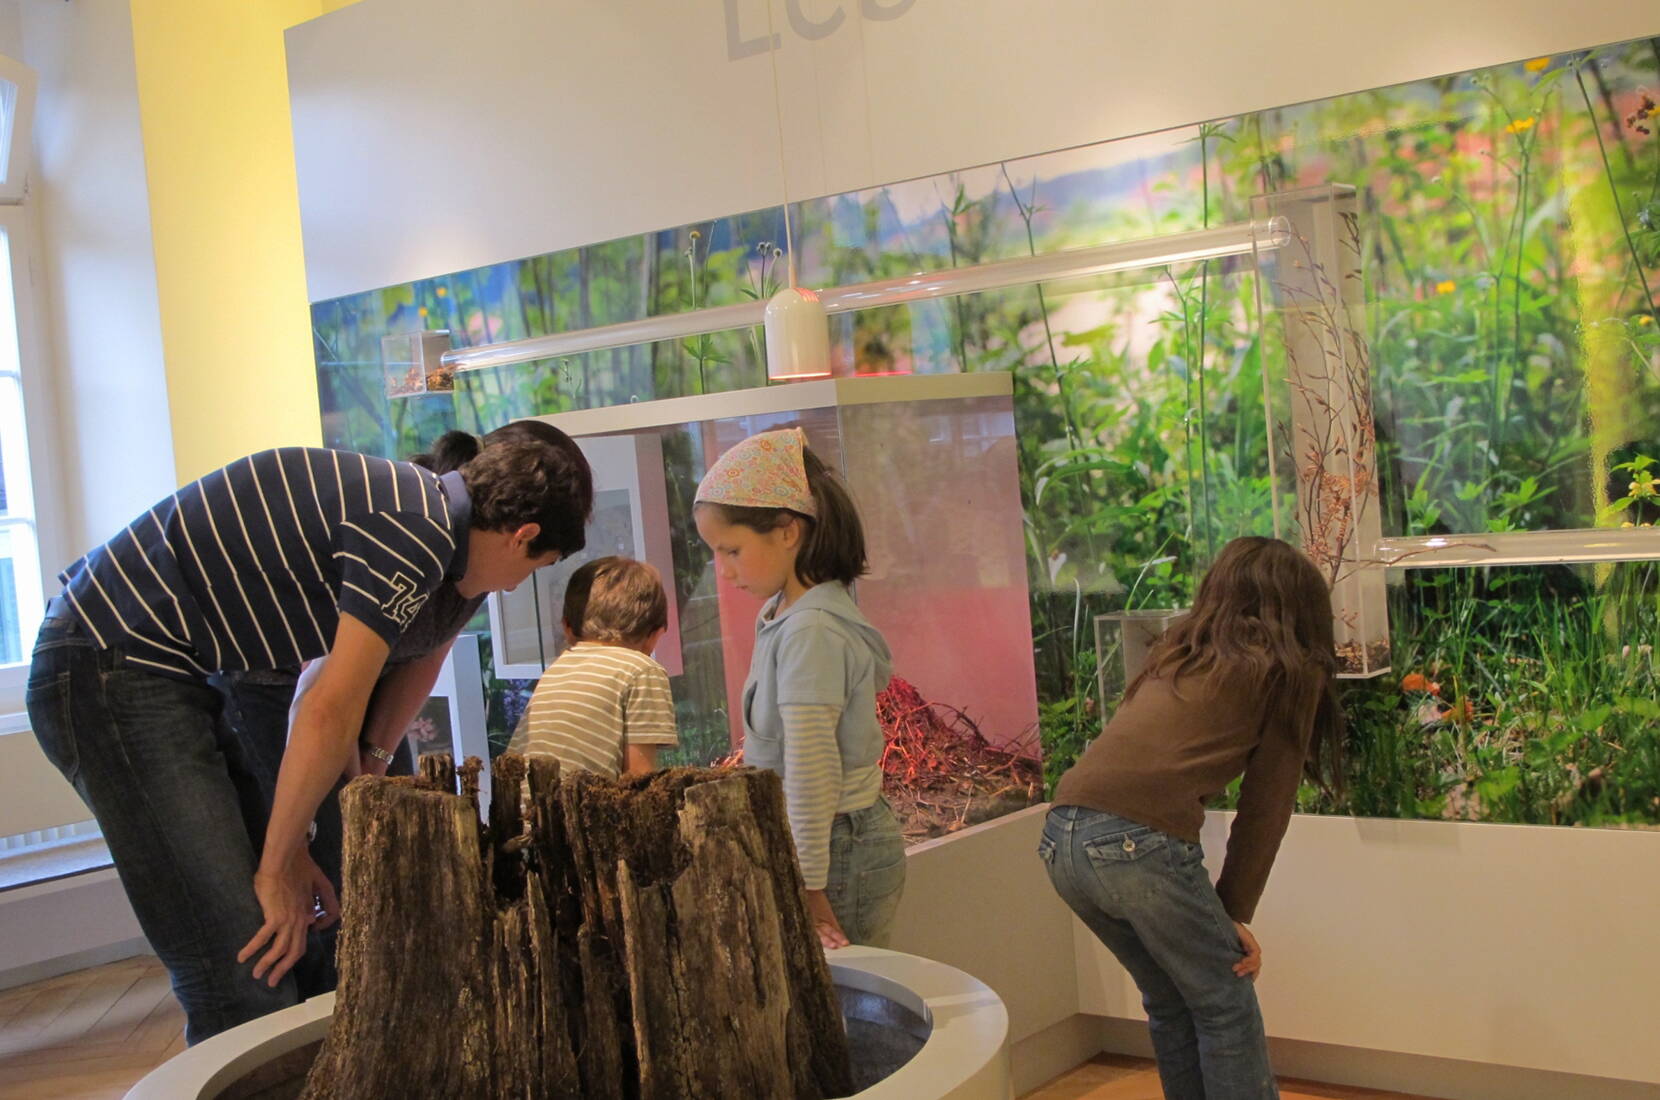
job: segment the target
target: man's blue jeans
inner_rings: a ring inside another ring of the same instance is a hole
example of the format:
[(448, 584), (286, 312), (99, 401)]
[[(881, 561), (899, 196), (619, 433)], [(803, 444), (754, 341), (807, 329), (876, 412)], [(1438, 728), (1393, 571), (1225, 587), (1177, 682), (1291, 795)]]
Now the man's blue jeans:
[(287, 975), (274, 989), (252, 977), (253, 961), (237, 964), (236, 955), (263, 924), (263, 913), (251, 886), (257, 859), (244, 813), (256, 813), (260, 795), (222, 718), (223, 697), (206, 683), (184, 681), (152, 673), (123, 660), (118, 649), (99, 649), (79, 621), (55, 600), (36, 642), (25, 699), (32, 726), (44, 752), (92, 809), (143, 931), (170, 973), (173, 989), (187, 1016), (186, 1039), (192, 1044), (241, 1023), (298, 1002), (294, 979)]
[(1142, 993), (1164, 1093), (1168, 1100), (1270, 1100), (1278, 1096), (1253, 983), (1231, 971), (1243, 954), (1237, 933), (1206, 873), (1200, 846), (1115, 815), (1074, 806), (1057, 806), (1049, 812), (1039, 850), (1059, 895), (1127, 969)]
[[(257, 803), (248, 815), (250, 833), (256, 852), (262, 845), (288, 735), (288, 722), (299, 674), (276, 672), (222, 674), (211, 680), (225, 696), (225, 717), (236, 746), (258, 791)], [(342, 899), (343, 827), (338, 796), (345, 782), (338, 781), (314, 813), (315, 833), (309, 847), (313, 859)], [(301, 1000), (334, 990), (338, 982), (335, 960), (339, 923), (322, 930), (309, 932), (306, 954), (292, 970)], [(386, 775), (413, 775), (415, 759), (405, 739)]]

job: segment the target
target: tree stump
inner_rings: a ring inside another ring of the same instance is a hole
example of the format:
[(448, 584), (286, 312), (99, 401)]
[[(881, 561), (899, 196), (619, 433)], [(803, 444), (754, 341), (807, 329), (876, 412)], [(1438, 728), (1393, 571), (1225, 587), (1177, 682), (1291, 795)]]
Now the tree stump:
[(490, 825), (481, 829), (476, 804), (478, 768), (423, 761), (421, 779), (359, 778), (342, 792), (346, 842), (339, 992), (334, 1019), (303, 1094), (311, 1100), (369, 1100), (386, 1096), (574, 1098), (589, 1100), (692, 1100), (739, 1095), (819, 1100), (848, 1094), (851, 1082), (838, 1002), (806, 906), (776, 774), (748, 769), (677, 769), (616, 783), (584, 772), (562, 777), (552, 761), (508, 755), (493, 765)]

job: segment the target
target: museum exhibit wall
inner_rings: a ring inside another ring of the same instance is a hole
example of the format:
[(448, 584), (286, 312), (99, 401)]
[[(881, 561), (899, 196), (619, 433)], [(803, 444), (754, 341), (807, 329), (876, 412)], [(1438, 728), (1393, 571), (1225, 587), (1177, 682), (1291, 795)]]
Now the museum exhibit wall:
[[(497, 2), (459, 17), (434, 5), (364, 2), (289, 32), (290, 80), (325, 440), (399, 454), (453, 425), (483, 429), (509, 417), (761, 384), (751, 333), (484, 372), (447, 393), (387, 400), (378, 345), (384, 333), (445, 326), (470, 345), (764, 295), (774, 285), (787, 178), (805, 284), (822, 285), (1243, 220), (1256, 190), (1346, 182), (1365, 199), (1367, 306), (1377, 382), (1389, 534), (1602, 524), (1655, 432), (1651, 325), (1630, 291), (1625, 239), (1655, 170), (1642, 91), (1656, 82), (1648, 43), (1571, 54), (1660, 30), (1629, 6), (1405, 6), (1383, 14), (1283, 4), (1178, 30), (1080, 2), (1033, 11), (990, 4), (972, 22), (945, 4), (775, 5), (786, 138), (781, 172), (761, 4), (665, 5), (649, 28), (604, 11)], [(1660, 1082), (1660, 1055), (1634, 1039), (1658, 973), (1648, 923), (1660, 850), (1652, 830), (1549, 827), (1644, 825), (1656, 820), (1621, 745), (1654, 725), (1643, 569), (1624, 565), (1566, 570), (1420, 571), (1391, 581), (1396, 667), (1352, 698), (1357, 718), (1355, 791), (1340, 805), (1312, 792), (1292, 827), (1258, 927), (1285, 967), (1263, 986), (1271, 1032), (1287, 1041)], [(1112, 705), (1093, 689), (1093, 642), (1067, 625), (1082, 613), (1180, 602), (1220, 539), (1273, 524), (1265, 410), (1248, 399), (1284, 330), (1272, 275), (1252, 264), (1210, 262), (1041, 298), (1028, 289), (843, 321), (832, 333), (845, 370), (1013, 370), (1027, 505), (1045, 756), (1065, 760)], [(1033, 810), (916, 849), (901, 946), (980, 972), (1010, 1000), (1016, 1039), (1056, 1050), (1080, 1039), (1075, 1014), (1132, 1015), (1121, 972), (1085, 939), (1059, 945), (1040, 929), (1067, 918), (1032, 882)], [(1563, 714), (1537, 702), (1528, 659), (1583, 680)], [(1157, 448), (1166, 475), (1135, 484), (1134, 448)], [(1578, 341), (1581, 321), (1623, 338), (1617, 354)], [(1117, 509), (1089, 539), (1074, 536), (1103, 495)], [(1111, 427), (1113, 407), (1154, 411), (1137, 432)], [(1187, 532), (1169, 556), (1139, 528)], [(1442, 642), (1467, 636), (1505, 642), (1454, 654)], [(1468, 423), (1469, 448), (1425, 426)], [(1587, 608), (1588, 621), (1551, 618), (1562, 606)], [(1581, 648), (1538, 654), (1546, 636)]]
[(187, 482), (270, 442), (317, 443), (315, 395), (300, 367), (308, 341), (284, 58), (278, 42), (283, 29), (330, 9), (316, 0), (249, 0), (229, 5), (208, 0), (136, 0), (132, 5), (133, 45), (155, 247), (154, 258), (178, 483)]

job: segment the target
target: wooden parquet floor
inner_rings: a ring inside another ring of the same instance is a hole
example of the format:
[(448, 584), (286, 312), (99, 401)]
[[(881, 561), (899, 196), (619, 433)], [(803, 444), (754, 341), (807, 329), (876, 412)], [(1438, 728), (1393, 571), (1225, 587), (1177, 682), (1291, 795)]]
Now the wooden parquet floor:
[[(1025, 1095), (1020, 1100), (1162, 1100), (1163, 1095), (1153, 1062), (1141, 1059), (1103, 1054)], [(1400, 1093), (1287, 1079), (1280, 1079), (1281, 1100), (1428, 1100)]]
[(171, 993), (166, 971), (153, 956), (142, 956), (0, 992), (0, 1100), (120, 1100), (130, 1086), (157, 1065), (184, 1048), (184, 1016)]

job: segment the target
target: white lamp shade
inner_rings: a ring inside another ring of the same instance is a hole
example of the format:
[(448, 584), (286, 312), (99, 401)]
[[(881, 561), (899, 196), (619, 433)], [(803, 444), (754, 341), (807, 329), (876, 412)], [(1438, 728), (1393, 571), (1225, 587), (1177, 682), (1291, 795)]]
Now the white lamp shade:
[(764, 316), (768, 379), (774, 381), (827, 377), (831, 374), (828, 320), (827, 313), (817, 294), (808, 288), (790, 287), (780, 291), (768, 302)]

